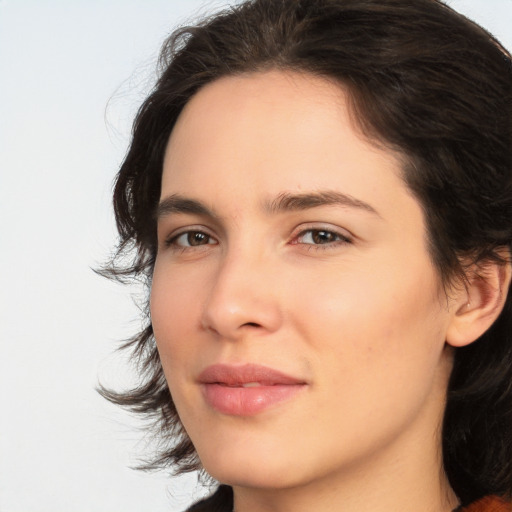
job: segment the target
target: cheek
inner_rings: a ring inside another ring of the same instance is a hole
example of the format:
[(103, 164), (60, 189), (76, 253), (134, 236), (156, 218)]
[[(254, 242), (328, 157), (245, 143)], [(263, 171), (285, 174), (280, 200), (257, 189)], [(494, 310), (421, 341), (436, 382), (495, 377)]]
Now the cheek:
[(335, 280), (330, 276), (317, 276), (314, 282), (305, 277), (299, 281), (301, 289), (294, 292), (295, 306), (289, 308), (297, 313), (294, 320), (304, 339), (325, 359), (322, 364), (332, 367), (330, 375), (336, 385), (353, 385), (354, 381), (364, 381), (365, 388), (373, 381), (378, 389), (386, 380), (388, 386), (393, 382), (403, 386), (403, 379), (419, 380), (422, 374), (426, 379), (431, 378), (444, 344), (443, 334), (445, 319), (437, 293), (435, 273), (428, 263), (412, 268), (404, 263), (392, 266), (383, 264), (375, 270), (357, 272), (352, 265), (350, 272), (338, 269)]
[[(295, 318), (303, 339), (307, 340), (314, 363), (317, 398), (318, 415), (326, 418), (325, 428), (338, 436), (342, 424), (346, 437), (346, 446), (360, 445), (371, 450), (377, 449), (377, 444), (385, 442), (415, 420), (426, 404), (442, 404), (447, 375), (439, 373), (439, 362), (444, 345), (440, 325), (443, 321), (442, 316), (438, 317), (439, 303), (437, 299), (428, 296), (427, 280), (403, 279), (400, 288), (392, 292), (387, 279), (377, 282), (362, 276), (355, 282), (345, 275), (344, 285), (333, 286), (313, 295), (298, 308), (308, 315)], [(305, 316), (315, 321), (306, 321)]]
[(196, 419), (190, 420), (190, 416), (194, 419), (195, 411), (194, 402), (197, 398), (194, 390), (188, 383), (193, 382), (196, 370), (194, 365), (198, 364), (202, 356), (196, 335), (193, 331), (199, 323), (199, 314), (197, 290), (193, 280), (188, 279), (182, 274), (169, 272), (168, 269), (160, 269), (157, 265), (153, 276), (150, 303), (152, 325), (161, 364), (176, 408), (180, 417), (192, 421), (200, 421)]
[[(166, 375), (170, 374), (170, 365), (174, 364), (179, 371), (182, 367), (179, 362), (183, 357), (192, 357), (194, 348), (191, 337), (189, 333), (199, 324), (199, 297), (194, 280), (187, 279), (182, 273), (170, 272), (164, 268), (160, 268), (157, 262), (153, 276), (150, 300), (150, 308), (152, 325), (157, 346)], [(188, 340), (185, 344), (184, 340)]]

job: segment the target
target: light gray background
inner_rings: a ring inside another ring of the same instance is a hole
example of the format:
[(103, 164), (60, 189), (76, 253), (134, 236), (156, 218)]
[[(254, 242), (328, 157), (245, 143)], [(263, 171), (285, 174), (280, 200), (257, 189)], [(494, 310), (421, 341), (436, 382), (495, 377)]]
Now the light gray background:
[[(111, 182), (128, 144), (131, 119), (151, 83), (156, 55), (163, 39), (176, 25), (224, 4), (220, 1), (187, 0), (0, 0), (0, 267), (2, 274), (0, 297), (0, 512), (163, 512), (183, 510), (192, 493), (200, 494), (194, 475), (173, 481), (164, 475), (148, 475), (128, 469), (145, 450), (135, 421), (96, 395), (94, 388), (100, 376), (108, 384), (128, 383), (129, 377), (118, 355), (111, 355), (119, 339), (129, 336), (140, 324), (128, 290), (98, 277), (90, 270), (108, 256), (115, 236), (110, 206)], [(512, 49), (512, 0), (453, 0), (449, 3), (490, 30)]]

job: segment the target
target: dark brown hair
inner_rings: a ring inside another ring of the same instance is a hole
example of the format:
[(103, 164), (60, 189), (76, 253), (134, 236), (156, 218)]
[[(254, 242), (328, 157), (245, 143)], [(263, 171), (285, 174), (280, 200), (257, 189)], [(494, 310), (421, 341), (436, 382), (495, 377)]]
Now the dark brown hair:
[[(180, 29), (165, 42), (160, 56), (160, 75), (155, 87), (136, 115), (131, 145), (116, 180), (114, 205), (120, 238), (117, 254), (105, 273), (119, 278), (144, 277), (149, 287), (156, 254), (156, 227), (154, 212), (159, 199), (163, 158), (168, 138), (183, 107), (200, 88), (222, 76), (273, 69), (302, 71), (339, 82), (349, 94), (354, 117), (371, 141), (399, 152), (404, 158), (403, 178), (424, 209), (431, 256), (444, 283), (463, 274), (462, 259), (484, 264), (491, 259), (506, 265), (496, 249), (512, 246), (512, 69), (510, 55), (489, 33), (437, 0), (253, 0), (237, 5), (196, 26)], [(457, 349), (449, 389), (443, 432), (444, 464), (450, 483), (464, 505), (486, 494), (512, 495), (512, 298), (508, 296), (503, 313), (489, 330), (469, 347)], [(145, 467), (173, 467), (180, 473), (201, 467), (192, 444), (182, 428), (161, 368), (148, 314), (147, 326), (128, 343), (140, 365), (141, 385), (122, 394), (102, 389), (104, 396), (151, 419), (164, 447), (156, 459)]]

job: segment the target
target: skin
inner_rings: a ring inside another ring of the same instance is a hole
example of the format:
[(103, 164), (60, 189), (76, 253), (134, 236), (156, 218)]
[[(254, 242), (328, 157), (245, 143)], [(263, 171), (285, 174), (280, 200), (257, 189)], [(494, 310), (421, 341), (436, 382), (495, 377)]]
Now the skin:
[[(323, 79), (303, 74), (272, 71), (217, 80), (197, 93), (184, 109), (169, 140), (162, 177), (162, 201), (178, 194), (201, 203), (210, 213), (171, 212), (162, 210), (158, 223), (159, 245), (151, 291), (151, 316), (160, 357), (177, 410), (206, 470), (215, 478), (234, 487), (236, 512), (275, 511), (450, 511), (458, 504), (443, 472), (440, 451), (440, 427), (453, 355), (445, 340), (455, 331), (464, 343), (458, 320), (461, 305), (469, 301), (463, 286), (446, 296), (428, 253), (422, 209), (400, 178), (400, 156), (366, 141), (352, 121), (342, 88)], [(250, 418), (220, 414), (206, 403), (197, 380), (201, 370), (214, 363), (265, 365), (303, 380), (308, 386), (294, 397)], [(312, 194), (326, 191), (342, 193), (368, 205), (326, 204), (298, 209), (268, 209), (268, 205), (284, 194)]]

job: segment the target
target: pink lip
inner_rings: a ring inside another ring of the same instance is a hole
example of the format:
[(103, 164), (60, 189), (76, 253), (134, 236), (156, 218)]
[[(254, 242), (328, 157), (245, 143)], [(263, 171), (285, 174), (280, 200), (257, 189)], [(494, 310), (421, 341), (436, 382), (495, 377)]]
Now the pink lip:
[[(198, 376), (206, 402), (214, 409), (224, 414), (238, 416), (251, 416), (263, 411), (276, 404), (289, 399), (307, 386), (306, 382), (270, 368), (258, 365), (248, 364), (241, 366), (237, 366), (221, 364), (216, 364), (207, 368)], [(255, 383), (259, 384), (249, 387), (244, 386)]]

